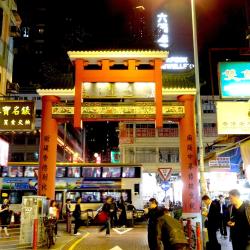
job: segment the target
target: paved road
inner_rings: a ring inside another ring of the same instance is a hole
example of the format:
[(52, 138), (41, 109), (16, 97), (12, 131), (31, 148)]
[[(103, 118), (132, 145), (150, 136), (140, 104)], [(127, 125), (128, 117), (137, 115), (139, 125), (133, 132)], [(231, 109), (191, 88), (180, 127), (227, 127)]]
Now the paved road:
[[(109, 238), (105, 237), (105, 232), (99, 233), (98, 228), (93, 226), (80, 228), (81, 236), (74, 236), (69, 234), (65, 232), (65, 224), (59, 224), (59, 231), (60, 237), (57, 238), (56, 244), (50, 249), (63, 250), (80, 250), (84, 249), (91, 250), (148, 250), (147, 241), (147, 230), (145, 225), (138, 226), (134, 227), (136, 228), (126, 229), (111, 230), (111, 237)], [(9, 230), (11, 238), (0, 238), (0, 249), (12, 250), (17, 249), (32, 249), (27, 247), (22, 248), (18, 245), (19, 241), (19, 233), (18, 229)], [(219, 232), (217, 236), (222, 246), (222, 250), (232, 250), (231, 244), (228, 239), (221, 238)], [(42, 249), (48, 249), (43, 247)]]

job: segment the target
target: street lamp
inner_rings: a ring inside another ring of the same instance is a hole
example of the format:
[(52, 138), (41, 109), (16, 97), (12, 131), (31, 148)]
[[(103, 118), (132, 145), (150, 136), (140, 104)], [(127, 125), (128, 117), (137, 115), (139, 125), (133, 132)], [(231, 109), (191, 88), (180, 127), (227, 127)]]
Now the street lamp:
[(205, 168), (204, 167), (204, 156), (203, 135), (202, 118), (201, 105), (200, 88), (199, 67), (198, 53), (197, 36), (197, 30), (196, 15), (195, 0), (191, 0), (191, 4), (192, 24), (193, 46), (194, 54), (195, 75), (195, 79), (196, 91), (197, 91), (196, 96), (196, 103), (197, 115), (198, 131), (199, 151), (200, 164), (199, 168), (200, 176), (200, 181), (201, 195), (207, 194), (206, 193), (207, 189), (206, 188), (206, 183), (204, 175)]

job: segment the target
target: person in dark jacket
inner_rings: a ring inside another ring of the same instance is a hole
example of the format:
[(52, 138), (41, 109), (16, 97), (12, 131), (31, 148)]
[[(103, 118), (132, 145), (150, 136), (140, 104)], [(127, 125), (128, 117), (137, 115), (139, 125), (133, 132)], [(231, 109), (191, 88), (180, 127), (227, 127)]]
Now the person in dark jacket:
[(125, 227), (127, 223), (126, 205), (126, 204), (122, 196), (121, 195), (119, 202), (118, 200), (117, 206), (120, 212), (120, 214), (119, 218), (118, 223), (120, 227), (124, 226)]
[(0, 235), (3, 228), (4, 230), (6, 238), (7, 237), (9, 237), (9, 233), (8, 232), (7, 227), (10, 223), (10, 217), (9, 219), (10, 215), (9, 206), (9, 201), (8, 199), (4, 199), (3, 203), (0, 210)]
[(106, 229), (106, 236), (109, 237), (110, 237), (110, 230), (111, 226), (110, 221), (110, 214), (112, 211), (111, 207), (112, 201), (112, 197), (107, 197), (105, 203), (104, 203), (102, 208), (102, 212), (105, 212), (106, 213), (108, 217), (104, 225), (103, 224), (103, 228), (102, 226), (99, 231), (101, 232)]
[(111, 227), (114, 228), (112, 227), (117, 227), (118, 221), (117, 215), (117, 211), (118, 209), (115, 201), (113, 197), (112, 199), (112, 203), (110, 205), (110, 215)]
[(81, 197), (78, 197), (76, 200), (76, 204), (75, 209), (73, 213), (73, 215), (75, 219), (74, 235), (80, 235), (82, 234), (78, 232), (79, 227), (80, 229), (81, 223), (81, 209), (80, 205), (81, 201)]
[(162, 249), (161, 246), (163, 243), (164, 250), (187, 250), (188, 248), (188, 243), (183, 230), (183, 227), (179, 221), (171, 217), (170, 213), (169, 213), (168, 209), (164, 208), (163, 211), (164, 214), (160, 217), (159, 218), (157, 224), (157, 249), (160, 250)]
[(227, 224), (228, 212), (228, 208), (225, 202), (224, 196), (223, 195), (219, 195), (220, 207), (220, 230), (221, 236), (224, 236), (224, 238), (227, 238)]
[(205, 223), (205, 227), (206, 227), (208, 232), (209, 246), (212, 250), (220, 249), (220, 245), (217, 238), (216, 233), (219, 228), (220, 224), (220, 204), (218, 200), (214, 200), (212, 201), (208, 195), (204, 195), (202, 198), (202, 200), (207, 207), (208, 211), (206, 213), (205, 210), (202, 214), (206, 217)]
[(149, 211), (147, 215), (148, 219), (148, 241), (149, 249), (152, 250), (157, 250), (157, 222), (159, 217), (163, 215), (163, 211), (158, 207), (158, 203), (155, 198), (151, 198), (149, 201)]
[(249, 235), (250, 237), (250, 209), (249, 204), (246, 203), (241, 200), (239, 191), (235, 189), (234, 189), (229, 192), (229, 198), (232, 205), (230, 209), (230, 221), (229, 219), (228, 224), (230, 227), (230, 235), (232, 242), (233, 250), (249, 250), (250, 248)]

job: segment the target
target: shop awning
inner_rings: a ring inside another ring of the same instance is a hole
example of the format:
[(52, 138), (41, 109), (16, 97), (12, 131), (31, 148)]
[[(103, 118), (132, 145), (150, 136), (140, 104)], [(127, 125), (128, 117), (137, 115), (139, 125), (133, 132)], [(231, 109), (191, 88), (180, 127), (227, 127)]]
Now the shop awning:
[[(216, 146), (218, 146), (221, 144), (227, 144), (227, 146), (223, 147), (208, 153), (204, 158), (204, 160), (207, 166), (209, 165), (209, 161), (217, 159), (219, 157), (228, 157), (230, 158), (230, 162), (231, 168), (230, 166), (230, 171), (235, 172), (239, 172), (243, 162), (243, 159), (245, 164), (245, 159), (248, 159), (248, 155), (250, 158), (250, 153), (246, 144), (246, 142), (248, 146), (250, 143), (250, 136), (241, 139), (234, 142), (233, 142), (236, 137), (235, 136), (233, 137), (231, 136), (227, 138), (226, 137), (218, 139), (217, 140)], [(243, 148), (244, 145), (244, 152), (242, 156)], [(250, 164), (250, 159), (249, 162)]]

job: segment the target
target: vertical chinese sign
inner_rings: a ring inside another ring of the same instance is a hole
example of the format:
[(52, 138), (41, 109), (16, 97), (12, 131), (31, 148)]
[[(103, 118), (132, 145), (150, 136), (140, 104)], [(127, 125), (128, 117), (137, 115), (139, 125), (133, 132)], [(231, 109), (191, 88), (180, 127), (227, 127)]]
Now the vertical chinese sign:
[(185, 111), (185, 115), (180, 121), (180, 154), (181, 172), (181, 176), (183, 184), (182, 196), (183, 202), (183, 213), (200, 213), (200, 198), (199, 191), (198, 168), (197, 151), (196, 134), (195, 117), (194, 100), (194, 96), (188, 95), (178, 97), (179, 101), (184, 101)]
[(40, 140), (39, 167), (38, 190), (38, 194), (49, 198), (54, 200), (55, 192), (56, 169), (57, 149), (57, 135), (58, 127), (56, 119), (52, 119), (52, 104), (59, 102), (59, 98), (52, 96), (42, 96), (42, 118)]
[(34, 129), (35, 125), (35, 106), (33, 101), (15, 101), (11, 100), (9, 101), (0, 101), (0, 131), (29, 131)]

